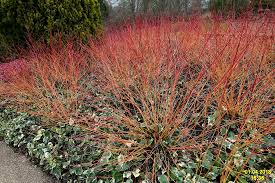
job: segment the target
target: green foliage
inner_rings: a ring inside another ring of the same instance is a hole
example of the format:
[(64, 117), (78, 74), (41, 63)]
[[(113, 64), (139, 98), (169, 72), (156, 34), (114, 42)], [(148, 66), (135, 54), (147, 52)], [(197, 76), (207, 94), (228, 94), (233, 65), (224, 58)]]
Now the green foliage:
[[(79, 136), (82, 131), (78, 128), (65, 125), (60, 125), (56, 127), (45, 129), (43, 128), (38, 130), (35, 136), (27, 145), (29, 155), (33, 156), (39, 160), (39, 164), (44, 166), (52, 174), (56, 177), (60, 179), (60, 178), (73, 179), (74, 176), (79, 176), (79, 179), (83, 179), (86, 175), (87, 171), (91, 171), (91, 170), (81, 166), (81, 163), (87, 163), (92, 160), (97, 158), (100, 154), (101, 151), (95, 148), (91, 142), (83, 137), (83, 141), (75, 139), (74, 136)], [(92, 178), (93, 173), (89, 174), (89, 178)], [(69, 172), (65, 172), (64, 169), (70, 170)]]
[[(23, 38), (19, 35), (21, 32), (20, 27), (16, 26), (17, 25), (16, 23), (12, 21), (9, 22), (9, 20), (11, 20), (10, 15), (5, 13), (3, 6), (3, 2), (0, 0), (0, 43), (0, 63), (3, 62), (5, 57), (10, 57), (8, 56), (14, 55), (13, 42), (15, 42)], [(23, 36), (23, 35), (24, 34), (20, 35)]]
[(100, 7), (101, 15), (103, 19), (107, 19), (107, 18), (109, 15), (109, 6), (107, 2), (105, 1), (107, 0), (98, 0), (98, 1), (100, 5)]
[(1, 63), (3, 58), (2, 57), (10, 54), (11, 50), (11, 43), (8, 42), (3, 34), (0, 33), (0, 63)]
[(94, 171), (88, 166), (82, 166), (81, 163), (88, 163), (94, 159), (96, 159), (101, 155), (101, 151), (93, 146), (92, 142), (82, 135), (85, 134), (79, 127), (75, 127), (60, 124), (55, 127), (42, 127), (39, 118), (31, 117), (25, 113), (17, 113), (14, 111), (2, 109), (0, 115), (0, 135), (5, 141), (8, 144), (21, 149), (22, 151), (26, 151), (29, 155), (48, 171), (57, 178), (61, 179), (65, 182), (72, 182), (78, 180), (78, 182), (91, 182), (94, 178)]
[(16, 111), (7, 110), (3, 108), (0, 108), (0, 139), (3, 139), (5, 134), (5, 130), (10, 127), (11, 123), (8, 122), (12, 121), (10, 120), (16, 117), (18, 115), (14, 112)]
[(21, 0), (1, 0), (1, 10), (0, 14), (2, 17), (0, 24), (0, 32), (7, 37), (8, 40), (12, 40), (16, 42), (24, 41), (24, 40), (29, 32), (34, 38), (38, 39), (42, 38), (49, 39), (51, 35), (58, 33), (67, 34), (75, 34), (86, 40), (91, 35), (95, 35), (101, 31), (101, 19), (100, 6), (97, 0), (64, 0), (60, 1), (56, 0), (30, 0), (26, 2)]

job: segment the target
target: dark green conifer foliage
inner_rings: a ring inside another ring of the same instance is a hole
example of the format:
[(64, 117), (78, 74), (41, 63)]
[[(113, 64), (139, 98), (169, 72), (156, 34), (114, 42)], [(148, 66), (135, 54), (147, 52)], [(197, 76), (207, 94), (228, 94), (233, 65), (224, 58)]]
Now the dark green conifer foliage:
[(0, 24), (0, 34), (4, 35), (7, 40), (13, 40), (13, 42), (24, 42), (26, 35), (30, 33), (35, 39), (43, 39), (48, 40), (51, 35), (55, 35), (57, 33), (61, 33), (65, 35), (73, 34), (79, 36), (83, 39), (87, 39), (90, 35), (96, 36), (102, 29), (102, 23), (99, 0), (0, 0), (0, 17), (1, 15)]

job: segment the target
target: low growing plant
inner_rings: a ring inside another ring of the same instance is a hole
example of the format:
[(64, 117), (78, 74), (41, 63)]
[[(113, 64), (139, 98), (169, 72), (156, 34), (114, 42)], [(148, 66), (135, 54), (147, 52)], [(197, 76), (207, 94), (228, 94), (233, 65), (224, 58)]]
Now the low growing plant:
[(35, 117), (31, 117), (25, 113), (19, 113), (6, 109), (2, 109), (0, 118), (1, 124), (0, 128), (1, 136), (3, 135), (6, 143), (19, 149), (30, 156), (33, 160), (41, 166), (52, 175), (63, 182), (73, 182), (77, 181), (84, 182), (92, 182), (96, 179), (94, 171), (88, 166), (82, 166), (86, 163), (100, 158), (99, 157), (102, 153), (92, 142), (82, 129), (78, 127), (69, 126), (69, 125), (60, 124), (54, 127), (48, 127), (42, 126), (41, 120)]

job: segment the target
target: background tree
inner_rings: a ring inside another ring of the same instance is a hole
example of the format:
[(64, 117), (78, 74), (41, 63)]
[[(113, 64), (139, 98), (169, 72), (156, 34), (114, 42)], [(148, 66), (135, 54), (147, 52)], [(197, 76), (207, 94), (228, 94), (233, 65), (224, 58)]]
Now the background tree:
[(111, 6), (108, 1), (104, 0), (98, 0), (98, 1), (100, 5), (100, 9), (101, 15), (103, 20), (106, 20), (108, 18), (110, 9), (111, 9)]
[(269, 9), (275, 11), (275, 0), (260, 0), (262, 1), (256, 0), (252, 0), (251, 3), (254, 11), (256, 12), (260, 10)]
[(198, 13), (202, 11), (202, 1), (200, 0), (192, 0), (192, 12), (194, 12)]
[(234, 14), (235, 16), (239, 16), (242, 13), (247, 12), (245, 11), (249, 8), (250, 2), (249, 0), (215, 0), (211, 0), (210, 2), (210, 6), (209, 6), (211, 11), (217, 14), (219, 14), (225, 16), (231, 15)]

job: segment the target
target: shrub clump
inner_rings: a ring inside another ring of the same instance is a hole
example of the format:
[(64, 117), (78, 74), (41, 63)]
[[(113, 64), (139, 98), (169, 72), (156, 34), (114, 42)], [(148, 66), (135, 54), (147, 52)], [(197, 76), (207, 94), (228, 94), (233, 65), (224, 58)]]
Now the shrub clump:
[(92, 71), (91, 63), (87, 63), (87, 57), (81, 46), (81, 45), (67, 41), (67, 43), (61, 41), (52, 43), (53, 45), (49, 46), (45, 44), (34, 44), (33, 49), (29, 50), (28, 54), (22, 61), (24, 65), (21, 70), (9, 69), (10, 72), (3, 79), (6, 81), (0, 84), (0, 93), (3, 94), (4, 98), (8, 98), (22, 111), (38, 115), (50, 120), (51, 122), (55, 121), (62, 122), (67, 121), (72, 117), (78, 116), (78, 111), (81, 105), (81, 101), (83, 101), (89, 96), (93, 95), (91, 91), (94, 91), (94, 83)]
[(97, 0), (68, 0), (64, 1), (54, 0), (48, 0), (44, 1), (36, 0), (30, 0), (26, 2), (21, 0), (0, 0), (1, 11), (0, 13), (2, 17), (0, 24), (0, 33), (13, 40), (14, 41), (23, 41), (28, 33), (30, 33), (37, 39), (44, 38), (49, 39), (51, 34), (59, 32), (63, 34), (75, 34), (85, 39), (91, 35), (96, 35), (101, 30), (101, 19), (100, 6)]
[[(258, 20), (257, 24), (251, 23), (253, 19), (230, 19), (226, 21), (212, 21), (210, 27), (206, 28), (204, 22), (194, 21), (170, 23), (162, 20), (153, 25), (146, 22), (139, 22), (133, 26), (129, 26), (117, 33), (108, 34), (101, 44), (91, 43), (90, 49), (92, 54), (101, 66), (103, 75), (99, 76), (103, 90), (109, 92), (109, 96), (105, 95), (102, 109), (106, 114), (110, 114), (110, 120), (101, 120), (101, 127), (96, 131), (105, 137), (106, 151), (112, 154), (118, 154), (122, 159), (108, 164), (124, 164), (130, 166), (130, 170), (141, 169), (141, 178), (133, 182), (141, 182), (145, 179), (152, 182), (222, 182), (250, 180), (242, 171), (253, 168), (258, 169), (271, 169), (268, 165), (270, 161), (269, 157), (257, 152), (264, 152), (264, 136), (270, 138), (271, 117), (268, 111), (272, 108), (270, 101), (273, 91), (268, 83), (272, 83), (269, 54), (272, 52), (271, 39), (265, 39), (263, 35), (271, 35), (272, 24), (266, 19)], [(263, 163), (257, 158), (263, 155)]]

